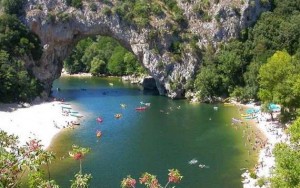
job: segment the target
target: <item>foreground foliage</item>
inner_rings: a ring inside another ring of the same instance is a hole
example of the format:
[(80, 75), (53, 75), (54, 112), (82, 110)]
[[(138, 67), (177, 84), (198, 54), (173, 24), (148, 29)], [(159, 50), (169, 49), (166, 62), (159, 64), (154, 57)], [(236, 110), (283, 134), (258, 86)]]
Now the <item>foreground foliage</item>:
[[(17, 187), (21, 185), (20, 181), (27, 171), (28, 177), (28, 185), (30, 188), (43, 187), (59, 188), (55, 181), (51, 179), (49, 164), (55, 159), (55, 155), (49, 151), (43, 150), (39, 140), (32, 139), (24, 146), (20, 147), (16, 136), (10, 135), (0, 129), (0, 174), (1, 172), (0, 181), (0, 187), (10, 188)], [(83, 174), (82, 169), (82, 161), (90, 149), (74, 145), (72, 147), (72, 151), (69, 151), (69, 154), (74, 160), (79, 161), (79, 171), (75, 174), (70, 186), (72, 188), (88, 188), (92, 178), (92, 174)], [(147, 187), (156, 188), (162, 188), (155, 175), (150, 174), (146, 172), (140, 177), (139, 182)], [(177, 169), (169, 169), (168, 181), (164, 187), (165, 188), (171, 183), (180, 183), (183, 177)], [(137, 181), (129, 176), (121, 181), (121, 188), (134, 188)]]
[[(162, 186), (159, 182), (155, 175), (150, 174), (146, 172), (143, 174), (142, 175), (139, 179), (140, 184), (142, 184), (149, 188), (167, 188), (170, 183), (180, 183), (183, 177), (177, 169), (169, 169), (168, 180), (168, 181), (165, 186)], [(127, 178), (123, 178), (123, 179), (121, 182), (121, 187), (124, 188), (134, 188), (136, 184), (136, 180), (130, 177), (132, 176), (128, 175)]]
[[(41, 148), (44, 147), (41, 145), (39, 140), (32, 139), (20, 148), (17, 136), (10, 135), (0, 129), (0, 175), (0, 187), (10, 188), (15, 187), (19, 187), (21, 184), (21, 180), (26, 173), (28, 176), (28, 186), (31, 188), (42, 187), (46, 187), (59, 188), (55, 181), (51, 179), (50, 169), (49, 167), (51, 163), (55, 158), (55, 155), (51, 151), (47, 151)], [(91, 174), (83, 174), (81, 168), (81, 161), (84, 157), (90, 150), (87, 148), (77, 146), (73, 146), (73, 150), (70, 152), (76, 154), (72, 157), (76, 160), (80, 160), (80, 168), (79, 172), (75, 174), (74, 179), (75, 180), (71, 180), (72, 184), (71, 185), (72, 188), (87, 188), (92, 177)]]

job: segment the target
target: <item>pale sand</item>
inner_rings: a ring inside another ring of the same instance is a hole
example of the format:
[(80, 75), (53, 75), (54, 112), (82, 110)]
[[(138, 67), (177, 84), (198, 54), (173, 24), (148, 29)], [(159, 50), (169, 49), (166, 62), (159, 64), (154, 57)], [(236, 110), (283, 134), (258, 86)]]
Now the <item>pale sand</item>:
[[(289, 143), (289, 137), (284, 131), (281, 125), (276, 121), (270, 122), (272, 121), (267, 121), (267, 119), (271, 119), (270, 115), (265, 113), (258, 113), (258, 120), (260, 121), (255, 124), (260, 131), (264, 134), (267, 139), (267, 143), (263, 149), (259, 151), (259, 157), (257, 167), (255, 171), (257, 178), (255, 179), (251, 178), (250, 175), (249, 171), (246, 171), (246, 172), (242, 174), (243, 179), (242, 183), (244, 188), (260, 188), (257, 184), (257, 180), (261, 178), (269, 178), (272, 176), (272, 172), (275, 167), (275, 160), (274, 155), (272, 151), (277, 143), (283, 142), (285, 143)], [(259, 106), (249, 105), (247, 105), (247, 107), (256, 108), (260, 108)], [(263, 186), (264, 187), (269, 187), (270, 185), (268, 181), (267, 185)], [(280, 114), (276, 113), (274, 117)]]
[(47, 102), (45, 103), (39, 104), (25, 108), (15, 108), (18, 106), (11, 104), (9, 108), (8, 105), (0, 104), (0, 129), (5, 131), (10, 134), (13, 134), (19, 137), (20, 145), (24, 145), (31, 138), (35, 138), (41, 140), (41, 144), (46, 148), (50, 145), (53, 137), (58, 133), (65, 127), (67, 126), (68, 122), (77, 121), (77, 118), (72, 116), (62, 116), (62, 104), (59, 102)]
[(92, 77), (92, 74), (90, 73), (83, 73), (71, 74), (67, 72), (64, 70), (62, 70), (61, 75), (61, 77)]

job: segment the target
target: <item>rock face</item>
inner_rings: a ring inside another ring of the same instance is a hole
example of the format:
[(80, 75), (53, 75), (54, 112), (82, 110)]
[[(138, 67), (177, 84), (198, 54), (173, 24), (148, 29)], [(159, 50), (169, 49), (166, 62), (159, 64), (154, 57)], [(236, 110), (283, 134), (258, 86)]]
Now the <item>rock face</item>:
[[(173, 44), (174, 32), (171, 32), (170, 23), (164, 18), (152, 18), (150, 26), (140, 28), (127, 23), (116, 13), (106, 14), (102, 11), (106, 8), (112, 9), (114, 5), (115, 1), (111, 1), (109, 5), (96, 1), (83, 1), (83, 6), (79, 9), (67, 6), (64, 0), (28, 0), (25, 6), (26, 15), (22, 19), (25, 24), (35, 33), (39, 36), (43, 47), (43, 53), (42, 57), (38, 62), (30, 61), (26, 62), (28, 67), (32, 67), (33, 72), (38, 79), (44, 84), (46, 95), (50, 93), (53, 81), (60, 76), (63, 65), (62, 62), (69, 54), (78, 41), (86, 37), (91, 36), (100, 35), (113, 37), (121, 43), (125, 48), (134, 53), (151, 76), (155, 79), (156, 85), (161, 95), (166, 95), (172, 98), (179, 98), (183, 97), (189, 82), (193, 79), (201, 61), (201, 54), (192, 48), (188, 42), (183, 42), (183, 47), (181, 53), (176, 55), (170, 53), (170, 46)], [(204, 21), (198, 13), (193, 9), (198, 1), (177, 0), (178, 5), (182, 9), (187, 21), (186, 29), (178, 30), (187, 36), (197, 36), (197, 44), (200, 49), (210, 42), (215, 45), (220, 42), (226, 41), (233, 37), (237, 37), (242, 29), (254, 23), (262, 11), (267, 10), (269, 5), (262, 5), (259, 0), (243, 0), (244, 4), (235, 3), (233, 7), (233, 1), (225, 0), (210, 4), (206, 14), (211, 18)], [(153, 31), (160, 31), (159, 35), (152, 36)], [(89, 6), (91, 2), (93, 3), (94, 7)], [(158, 45), (153, 45), (155, 40)]]

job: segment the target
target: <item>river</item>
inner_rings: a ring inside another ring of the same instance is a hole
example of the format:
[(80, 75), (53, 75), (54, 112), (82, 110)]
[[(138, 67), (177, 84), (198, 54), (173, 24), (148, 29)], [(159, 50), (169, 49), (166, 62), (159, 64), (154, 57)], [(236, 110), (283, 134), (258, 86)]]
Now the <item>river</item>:
[[(227, 188), (242, 187), (241, 179), (242, 169), (253, 167), (257, 158), (256, 153), (247, 154), (250, 146), (245, 145), (246, 140), (243, 136), (243, 131), (252, 131), (241, 125), (236, 129), (231, 123), (231, 117), (238, 117), (238, 110), (232, 106), (200, 104), (191, 104), (186, 100), (172, 100), (166, 97), (144, 92), (137, 86), (122, 82), (117, 78), (94, 78), (62, 77), (55, 81), (53, 88), (53, 95), (72, 103), (84, 116), (83, 120), (78, 128), (64, 131), (55, 138), (50, 148), (56, 153), (57, 159), (51, 166), (51, 176), (63, 187), (70, 187), (70, 180), (79, 169), (79, 164), (67, 155), (73, 144), (91, 148), (91, 152), (83, 159), (83, 173), (92, 173), (91, 187), (115, 188), (120, 187), (120, 181), (129, 174), (136, 179), (144, 172), (155, 174), (163, 186), (167, 181), (168, 169), (175, 168), (179, 170), (184, 177), (181, 183), (175, 186), (181, 188)], [(141, 101), (152, 105), (144, 111), (136, 111), (135, 108), (141, 106)], [(97, 139), (96, 130), (102, 130), (101, 138)], [(100, 115), (103, 119), (103, 123), (97, 123), (96, 119)], [(192, 165), (187, 162), (195, 158), (197, 163)], [(113, 116), (117, 113), (121, 113), (122, 117), (117, 119)], [(200, 168), (198, 164), (204, 164), (209, 168)], [(120, 103), (127, 104), (126, 108), (121, 108)], [(218, 107), (217, 111), (212, 107)], [(60, 91), (55, 90), (59, 87)], [(136, 187), (144, 187), (140, 185)]]

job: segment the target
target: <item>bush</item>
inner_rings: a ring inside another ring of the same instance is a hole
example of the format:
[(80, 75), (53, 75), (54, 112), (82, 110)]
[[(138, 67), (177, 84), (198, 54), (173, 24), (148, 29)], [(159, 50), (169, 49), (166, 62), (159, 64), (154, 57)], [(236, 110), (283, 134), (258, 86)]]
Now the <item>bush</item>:
[(266, 183), (267, 179), (266, 181), (266, 178), (262, 177), (263, 178), (258, 179), (256, 185), (260, 187), (263, 187)]
[[(69, 13), (61, 12), (58, 14), (57, 15), (58, 21), (65, 22), (69, 21), (71, 17), (71, 15)], [(55, 15), (53, 19), (53, 14), (51, 19), (50, 17), (50, 19), (52, 23), (55, 22)]]
[(102, 11), (103, 14), (107, 16), (110, 16), (112, 13), (110, 8), (106, 6), (105, 6)]
[(258, 178), (257, 177), (256, 173), (254, 171), (250, 171), (250, 177), (254, 179)]
[(92, 11), (96, 12), (97, 10), (97, 5), (94, 3), (90, 3), (89, 7), (91, 10)]
[(56, 19), (56, 17), (54, 13), (49, 12), (46, 17), (46, 22), (51, 24), (55, 23)]
[(72, 0), (72, 4), (71, 5), (76, 8), (82, 8), (82, 0)]
[(15, 14), (19, 16), (19, 15), (23, 13), (22, 9), (25, 1), (23, 0), (2, 0), (2, 5), (4, 9), (5, 13), (10, 14)]
[(66, 4), (69, 6), (72, 6), (76, 8), (82, 8), (82, 0), (66, 0)]

